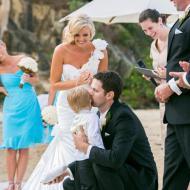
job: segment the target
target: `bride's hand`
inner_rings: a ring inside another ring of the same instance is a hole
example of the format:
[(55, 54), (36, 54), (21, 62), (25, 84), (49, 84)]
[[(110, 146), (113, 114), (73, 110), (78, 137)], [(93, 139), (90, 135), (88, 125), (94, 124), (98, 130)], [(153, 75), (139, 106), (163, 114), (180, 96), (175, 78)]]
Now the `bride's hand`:
[(78, 80), (78, 83), (79, 85), (86, 84), (90, 83), (93, 77), (92, 73), (88, 71), (83, 71), (85, 72), (82, 72)]
[(48, 184), (49, 185), (57, 183), (61, 183), (59, 182), (63, 181), (63, 179), (67, 176), (69, 176), (69, 172), (67, 170), (62, 173), (64, 174), (61, 174), (61, 175), (57, 177), (53, 180), (46, 184)]

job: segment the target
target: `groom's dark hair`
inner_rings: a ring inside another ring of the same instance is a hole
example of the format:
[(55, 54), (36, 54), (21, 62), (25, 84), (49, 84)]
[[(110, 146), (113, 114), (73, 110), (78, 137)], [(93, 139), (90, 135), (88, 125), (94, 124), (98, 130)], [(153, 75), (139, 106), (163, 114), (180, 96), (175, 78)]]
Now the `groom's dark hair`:
[(106, 93), (112, 91), (114, 92), (114, 101), (118, 100), (121, 94), (123, 88), (123, 84), (121, 79), (118, 73), (117, 73), (113, 71), (107, 71), (105, 72), (98, 72), (98, 73), (94, 75), (94, 78), (100, 81), (101, 81), (102, 85), (102, 87)]

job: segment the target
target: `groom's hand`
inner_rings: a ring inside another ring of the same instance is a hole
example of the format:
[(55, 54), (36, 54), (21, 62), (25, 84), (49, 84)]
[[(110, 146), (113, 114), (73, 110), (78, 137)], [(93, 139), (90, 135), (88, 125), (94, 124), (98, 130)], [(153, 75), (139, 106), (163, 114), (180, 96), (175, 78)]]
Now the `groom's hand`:
[(73, 133), (74, 144), (75, 144), (76, 149), (77, 149), (82, 152), (86, 154), (87, 153), (88, 145), (89, 147), (88, 140), (88, 139), (86, 135), (85, 134), (83, 127), (81, 127), (79, 132), (77, 133)]

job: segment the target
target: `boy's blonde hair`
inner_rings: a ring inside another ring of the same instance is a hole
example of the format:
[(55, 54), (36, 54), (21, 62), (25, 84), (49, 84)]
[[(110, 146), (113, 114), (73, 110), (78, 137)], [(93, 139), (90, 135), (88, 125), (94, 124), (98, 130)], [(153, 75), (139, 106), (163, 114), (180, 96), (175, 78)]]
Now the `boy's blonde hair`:
[(89, 93), (86, 87), (82, 86), (80, 86), (75, 88), (71, 90), (70, 90), (67, 96), (67, 99), (70, 106), (73, 111), (77, 113), (81, 111), (81, 110), (85, 108), (89, 108), (91, 105), (91, 98)]
[(92, 40), (95, 34), (95, 27), (93, 22), (90, 17), (85, 14), (80, 14), (70, 19), (67, 25), (64, 29), (62, 39), (63, 37), (63, 43), (66, 44), (70, 44), (74, 43), (74, 38), (77, 33), (84, 27), (89, 27), (91, 34), (91, 40)]

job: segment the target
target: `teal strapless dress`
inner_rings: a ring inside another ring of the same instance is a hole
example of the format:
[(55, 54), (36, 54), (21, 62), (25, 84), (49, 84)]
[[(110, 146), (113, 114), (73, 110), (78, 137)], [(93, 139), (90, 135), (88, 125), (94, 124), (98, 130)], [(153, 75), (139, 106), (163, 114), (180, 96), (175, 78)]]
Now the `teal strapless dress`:
[(23, 73), (21, 70), (20, 70), (15, 73), (0, 74), (0, 78), (3, 85), (8, 92), (8, 96), (6, 96), (4, 101), (3, 108), (3, 142), (0, 148), (19, 150), (18, 149), (28, 148), (35, 144), (39, 143), (43, 143), (44, 137), (43, 132), (43, 128), (41, 116), (41, 112), (40, 108), (34, 88), (28, 83), (25, 83), (22, 89), (19, 88), (20, 79)]

